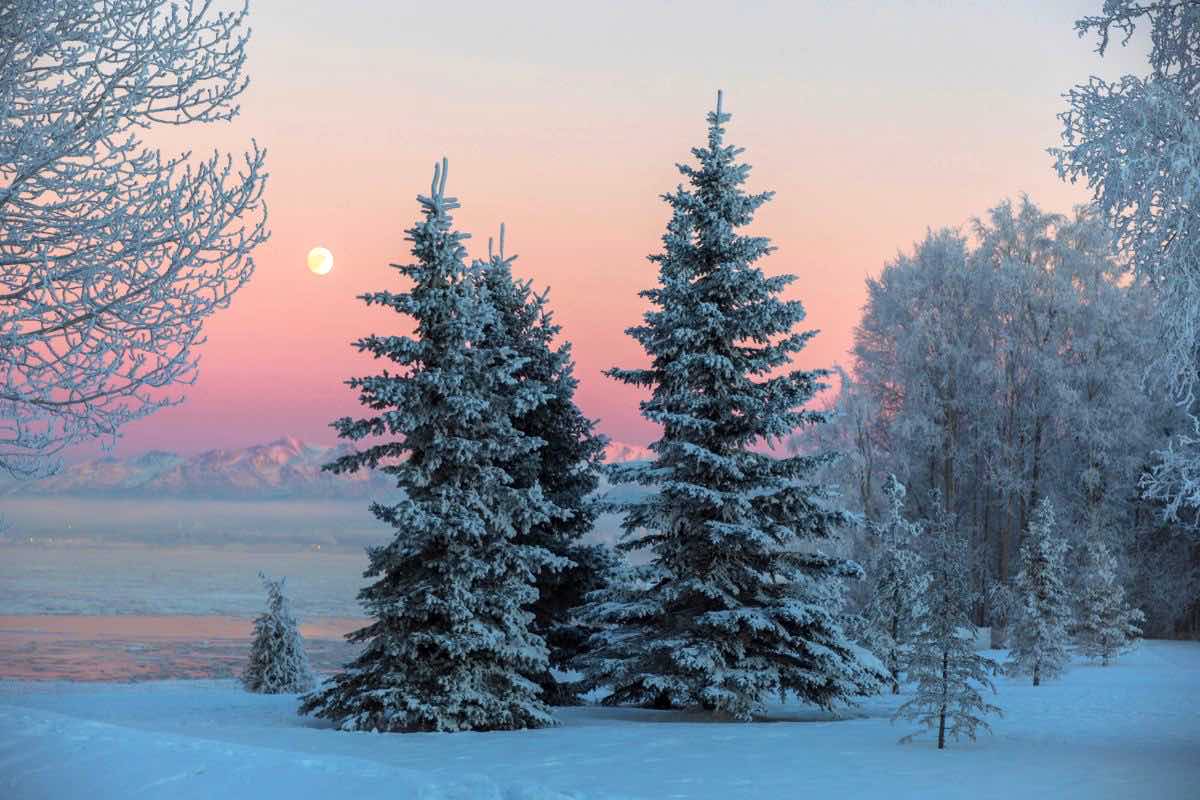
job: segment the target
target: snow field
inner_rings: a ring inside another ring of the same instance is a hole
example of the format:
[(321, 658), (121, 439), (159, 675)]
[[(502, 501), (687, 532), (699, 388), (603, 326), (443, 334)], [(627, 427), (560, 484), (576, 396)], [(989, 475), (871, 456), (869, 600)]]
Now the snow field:
[(169, 681), (132, 684), (93, 684), (0, 682), (0, 797), (4, 800), (99, 800), (136, 798), (250, 800), (337, 798), (440, 800), (735, 800), (739, 798), (864, 798), (1118, 800), (1193, 800), (1200, 795), (1200, 702), (1194, 690), (1200, 675), (1200, 643), (1150, 641), (1107, 668), (1075, 661), (1064, 677), (1034, 689), (1027, 680), (999, 679), (996, 701), (1006, 712), (976, 744), (952, 742), (940, 753), (928, 737), (906, 746), (896, 741), (912, 729), (887, 718), (908, 695), (876, 697), (840, 718), (798, 705), (775, 705), (763, 721), (749, 724), (714, 722), (695, 714), (595, 707), (555, 709), (562, 725), (552, 729), (502, 733), (402, 734), (345, 733), (295, 715), (296, 696), (252, 696), (232, 681)]

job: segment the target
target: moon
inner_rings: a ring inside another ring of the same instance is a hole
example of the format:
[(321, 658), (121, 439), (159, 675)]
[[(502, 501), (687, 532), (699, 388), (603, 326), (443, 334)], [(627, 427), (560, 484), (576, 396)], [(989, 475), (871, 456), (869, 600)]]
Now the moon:
[(309, 269), (313, 274), (322, 276), (327, 274), (332, 270), (334, 261), (333, 255), (330, 250), (324, 247), (315, 247), (309, 251), (307, 258), (307, 265)]

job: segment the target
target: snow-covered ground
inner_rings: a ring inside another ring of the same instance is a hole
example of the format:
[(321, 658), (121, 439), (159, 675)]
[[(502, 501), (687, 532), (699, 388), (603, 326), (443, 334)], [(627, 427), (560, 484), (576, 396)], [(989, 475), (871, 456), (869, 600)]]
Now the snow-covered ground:
[(6, 800), (146, 798), (242, 800), (360, 798), (432, 800), (515, 800), (715, 798), (916, 798), (1136, 800), (1200, 798), (1200, 643), (1149, 642), (1110, 668), (1076, 663), (1063, 679), (1038, 688), (1003, 679), (996, 699), (1008, 715), (994, 724), (996, 734), (938, 752), (929, 740), (901, 746), (896, 740), (910, 728), (888, 723), (889, 711), (903, 698), (877, 697), (843, 720), (797, 706), (777, 706), (763, 723), (720, 723), (678, 713), (592, 707), (560, 710), (561, 728), (537, 731), (478, 734), (380, 734), (339, 732), (296, 716), (294, 696), (249, 696), (231, 681), (171, 681), (131, 684), (91, 684), (0, 682), (0, 797)]

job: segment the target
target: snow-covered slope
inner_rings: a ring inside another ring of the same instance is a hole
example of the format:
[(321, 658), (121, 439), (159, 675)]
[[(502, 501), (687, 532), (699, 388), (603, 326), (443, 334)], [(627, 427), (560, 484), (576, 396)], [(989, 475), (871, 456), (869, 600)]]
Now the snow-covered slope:
[(1200, 702), (1194, 689), (1200, 676), (1200, 643), (1149, 642), (1110, 668), (1075, 663), (1063, 679), (1034, 688), (1026, 681), (1001, 680), (998, 701), (1008, 714), (995, 722), (995, 735), (938, 752), (929, 740), (901, 746), (896, 740), (910, 729), (886, 721), (891, 709), (905, 698), (878, 697), (844, 720), (794, 705), (776, 707), (769, 723), (718, 723), (679, 713), (589, 707), (559, 710), (560, 728), (522, 732), (400, 735), (338, 732), (294, 715), (295, 697), (248, 695), (230, 681), (174, 681), (128, 685), (0, 683), (0, 796), (6, 800), (143, 798), (249, 800), (354, 798), (364, 800), (586, 800), (690, 798), (694, 800), (876, 799), (1065, 800), (1195, 800), (1200, 772)]

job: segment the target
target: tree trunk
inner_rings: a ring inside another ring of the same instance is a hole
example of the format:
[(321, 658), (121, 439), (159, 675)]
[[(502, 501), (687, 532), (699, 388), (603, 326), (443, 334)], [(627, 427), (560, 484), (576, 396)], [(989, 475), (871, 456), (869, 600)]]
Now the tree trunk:
[[(899, 685), (898, 676), (899, 672), (898, 661), (898, 650), (893, 650), (890, 655), (890, 669), (892, 677), (892, 694), (899, 694)], [(893, 642), (897, 642), (898, 628), (898, 616), (892, 615), (891, 636)]]
[(871, 478), (874, 472), (873, 450), (871, 444), (870, 436), (862, 417), (858, 417), (856, 443), (863, 460), (863, 467), (861, 471), (859, 483), (860, 495), (864, 516), (868, 522), (874, 521), (871, 499)]
[[(1002, 585), (1007, 584), (1009, 576), (1010, 544), (1010, 532), (1013, 519), (1013, 495), (1009, 494), (1005, 505), (1000, 512), (1001, 519), (997, 527), (998, 550), (997, 561), (997, 581)], [(1002, 620), (994, 618), (991, 630), (991, 647), (995, 649), (1003, 647), (1006, 639), (1007, 619)]]
[(1018, 512), (1019, 518), (1011, 542), (1012, 547), (1019, 551), (1021, 545), (1028, 526), (1029, 509), (1026, 496), (1022, 493), (1017, 499)]
[(945, 506), (947, 510), (953, 510), (955, 499), (955, 483), (953, 469), (953, 458), (955, 443), (955, 423), (952, 413), (947, 422), (948, 427), (944, 434), (941, 458), (942, 462), (942, 475), (943, 491), (945, 499)]
[(938, 749), (944, 749), (945, 743), (945, 726), (947, 706), (948, 684), (948, 651), (943, 650), (942, 687), (943, 697), (940, 709), (939, 720), (938, 745)]
[(1035, 509), (1040, 499), (1041, 453), (1042, 441), (1044, 437), (1044, 417), (1038, 416), (1036, 420), (1033, 441), (1033, 459), (1031, 472), (1029, 506), (1031, 510)]
[(1010, 556), (1009, 551), (1011, 535), (1011, 527), (1014, 519), (1013, 510), (1013, 498), (1011, 493), (1007, 502), (1006, 517), (999, 531), (999, 541), (997, 571), (997, 579), (1002, 584), (1006, 584), (1009, 576), (1009, 564)]
[[(981, 536), (983, 545), (979, 552), (979, 558), (981, 562), (980, 577), (980, 597), (986, 599), (986, 590), (989, 572), (986, 562), (992, 543), (992, 500), (991, 483), (986, 483), (984, 487), (984, 493), (982, 505), (982, 517)], [(994, 625), (993, 610), (990, 601), (984, 599), (981, 605), (982, 612), (979, 622), (980, 626), (986, 623)], [(983, 470), (979, 469), (976, 474), (983, 475)]]

